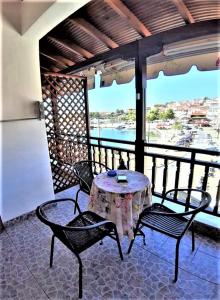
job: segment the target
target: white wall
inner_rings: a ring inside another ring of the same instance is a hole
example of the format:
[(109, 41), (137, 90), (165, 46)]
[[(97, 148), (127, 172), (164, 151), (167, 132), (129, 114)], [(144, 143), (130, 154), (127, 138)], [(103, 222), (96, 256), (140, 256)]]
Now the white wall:
[[(20, 6), (26, 4), (19, 1), (13, 4), (7, 1), (1, 2), (1, 14), (0, 18), (1, 40), (1, 45), (0, 62), (2, 67), (1, 72), (1, 119), (8, 122), (1, 122), (1, 137), (2, 145), (0, 150), (1, 154), (0, 161), (1, 172), (0, 215), (2, 216), (3, 222), (35, 209), (37, 205), (47, 200), (54, 198), (53, 187), (49, 160), (44, 121), (35, 120), (26, 120), (12, 121), (12, 119), (32, 118), (36, 116), (36, 112), (34, 102), (42, 99), (41, 90), (39, 56), (39, 52), (38, 47), (39, 39), (51, 29), (59, 22), (88, 1), (89, 0), (72, 0), (71, 3), (54, 4), (45, 6), (45, 13), (41, 3), (36, 1), (34, 6), (29, 6), (23, 10)], [(36, 13), (32, 13), (34, 24), (30, 20), (31, 12), (27, 15), (27, 10), (35, 9), (38, 4), (42, 6), (38, 11), (40, 16), (36, 21)], [(28, 31), (21, 36), (24, 28)], [(23, 14), (26, 19), (21, 19)], [(58, 18), (56, 22), (56, 10)]]
[(39, 59), (39, 55), (38, 40), (32, 39), (31, 37), (27, 38), (25, 36), (21, 36), (9, 23), (3, 21), (2, 48), (2, 119), (5, 120), (37, 117), (34, 102), (42, 99), (41, 90), (40, 72)]
[(6, 122), (2, 123), (2, 135), (3, 139), (2, 152), (2, 212), (1, 212), (3, 220), (9, 220), (17, 216), (35, 209), (37, 205), (43, 202), (54, 198), (52, 183), (51, 172), (49, 162), (49, 157), (44, 122), (36, 120), (28, 120), (26, 121)]

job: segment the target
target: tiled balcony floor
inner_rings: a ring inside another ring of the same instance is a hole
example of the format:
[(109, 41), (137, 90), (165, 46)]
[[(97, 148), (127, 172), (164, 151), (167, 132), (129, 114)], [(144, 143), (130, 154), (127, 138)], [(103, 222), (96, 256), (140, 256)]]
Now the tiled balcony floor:
[[(83, 287), (84, 299), (153, 299), (157, 300), (166, 299), (220, 299), (220, 268), (219, 264), (220, 252), (220, 245), (208, 238), (196, 235), (196, 250), (191, 253), (191, 238), (189, 233), (182, 241), (180, 248), (180, 260), (179, 279), (177, 283), (173, 284), (174, 266), (174, 240), (151, 230), (145, 230), (147, 246), (143, 246), (141, 237), (137, 238), (130, 255), (126, 254), (129, 242), (126, 236), (121, 242), (124, 255), (124, 262), (120, 261), (115, 241), (106, 238), (103, 245), (97, 244), (81, 254), (84, 266)], [(1, 249), (0, 264), (0, 299), (48, 299), (57, 300), (78, 298), (78, 266), (77, 261), (73, 254), (58, 241), (55, 242), (54, 261), (53, 267), (49, 269), (49, 261), (51, 234), (50, 229), (42, 223), (34, 216), (22, 222), (8, 226), (0, 236)], [(60, 209), (57, 214), (57, 207), (51, 208), (48, 212), (54, 220), (61, 220), (65, 223), (72, 215), (72, 207), (65, 209), (59, 203)], [(87, 205), (87, 197), (81, 193), (80, 200), (80, 207), (85, 209)], [(75, 193), (74, 189), (59, 194), (58, 197), (73, 197)]]

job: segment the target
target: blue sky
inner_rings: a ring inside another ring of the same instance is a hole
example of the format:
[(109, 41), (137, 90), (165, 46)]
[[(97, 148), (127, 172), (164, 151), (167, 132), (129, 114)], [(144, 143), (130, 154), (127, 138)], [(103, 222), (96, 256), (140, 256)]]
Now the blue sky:
[[(171, 101), (178, 101), (202, 98), (206, 96), (212, 98), (220, 96), (220, 78), (220, 70), (212, 71), (198, 71), (196, 67), (192, 67), (192, 69), (186, 74), (174, 76), (164, 76), (161, 71), (158, 78), (147, 81), (147, 106), (153, 106), (154, 104), (165, 103)], [(135, 80), (127, 84), (117, 85), (114, 81), (111, 87), (99, 88), (99, 76), (96, 76), (96, 88), (89, 91), (89, 108), (90, 112), (99, 111), (114, 111), (117, 109), (121, 109), (125, 110), (129, 108), (135, 108)]]

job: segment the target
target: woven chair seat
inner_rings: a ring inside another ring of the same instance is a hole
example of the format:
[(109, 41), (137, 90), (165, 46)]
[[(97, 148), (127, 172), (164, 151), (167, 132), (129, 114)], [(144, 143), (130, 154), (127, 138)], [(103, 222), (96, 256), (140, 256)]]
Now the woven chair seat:
[[(112, 227), (108, 224), (104, 224), (104, 225), (88, 230), (70, 231), (66, 231), (65, 233), (68, 238), (69, 242), (74, 249), (79, 253), (85, 250), (100, 240), (112, 231)], [(105, 221), (107, 220), (98, 215), (90, 211), (85, 211), (87, 212), (84, 212), (66, 225), (66, 226), (75, 227), (83, 227), (99, 223), (100, 222)]]
[(155, 229), (163, 233), (163, 232), (170, 235), (171, 236), (176, 238), (180, 236), (182, 234), (186, 227), (188, 222), (188, 219), (180, 216), (167, 216), (161, 215), (151, 214), (151, 212), (172, 213), (176, 213), (175, 212), (161, 204), (155, 203), (150, 207), (146, 209), (141, 217), (141, 224), (146, 225)]

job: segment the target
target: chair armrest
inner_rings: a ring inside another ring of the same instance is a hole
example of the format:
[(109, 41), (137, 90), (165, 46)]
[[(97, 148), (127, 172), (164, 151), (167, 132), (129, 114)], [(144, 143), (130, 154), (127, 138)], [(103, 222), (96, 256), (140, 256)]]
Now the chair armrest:
[(105, 167), (106, 171), (108, 171), (113, 170), (107, 166), (106, 165), (101, 163), (102, 166)]
[(76, 203), (77, 202), (73, 199), (69, 198), (60, 198), (62, 199), (58, 199), (50, 200), (46, 202), (45, 202), (38, 207), (42, 208), (46, 206), (49, 204), (60, 202), (70, 201), (74, 203), (75, 205)]
[(164, 201), (167, 196), (167, 194), (171, 193), (172, 192), (177, 192), (175, 191), (179, 192), (183, 191), (190, 192), (194, 192), (192, 191), (199, 192), (202, 194), (206, 195), (207, 199), (208, 198), (210, 197), (209, 193), (205, 191), (200, 189), (188, 188), (180, 188), (176, 189), (172, 189), (166, 192), (164, 196)]
[(76, 200), (69, 198), (61, 199), (50, 200), (44, 203), (37, 207), (36, 212), (37, 217), (44, 223), (50, 226), (52, 223), (47, 218), (43, 210), (43, 208), (50, 204), (64, 202), (70, 201), (74, 203), (79, 213), (79, 214), (83, 214), (82, 213)]
[[(150, 207), (149, 207), (145, 209), (141, 212), (140, 217), (141, 219), (142, 215), (148, 214), (164, 216), (173, 217), (182, 217), (195, 214), (200, 211), (201, 211), (200, 207), (195, 209), (193, 209), (190, 211), (180, 213), (174, 212), (170, 211), (172, 212), (162, 212), (152, 211), (151, 212)], [(163, 209), (163, 207), (167, 209), (167, 207), (161, 204), (157, 204), (157, 205), (162, 207)]]

